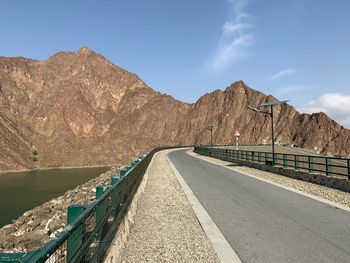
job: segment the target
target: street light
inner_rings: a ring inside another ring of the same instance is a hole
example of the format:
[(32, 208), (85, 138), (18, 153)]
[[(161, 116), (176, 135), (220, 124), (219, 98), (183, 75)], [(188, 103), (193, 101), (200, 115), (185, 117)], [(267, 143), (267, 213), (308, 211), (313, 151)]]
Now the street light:
[(213, 125), (212, 124), (210, 125), (205, 126), (206, 129), (210, 130), (211, 136), (211, 148), (213, 148), (213, 140), (212, 136), (213, 136), (212, 134), (213, 130)]
[(200, 135), (200, 131), (198, 129), (193, 133), (195, 136), (195, 143), (194, 141), (195, 146), (198, 145), (199, 135)]
[[(275, 143), (274, 130), (273, 111), (273, 107), (282, 103), (284, 103), (288, 102), (288, 100), (282, 101), (277, 100), (277, 101), (265, 103), (259, 105), (255, 107), (250, 106), (248, 105), (247, 107), (252, 110), (256, 112), (259, 112), (265, 114), (270, 115), (271, 119), (271, 123), (272, 141), (272, 154), (273, 158), (272, 165), (275, 165)], [(270, 107), (270, 112), (261, 111), (259, 108), (263, 108), (264, 107)]]

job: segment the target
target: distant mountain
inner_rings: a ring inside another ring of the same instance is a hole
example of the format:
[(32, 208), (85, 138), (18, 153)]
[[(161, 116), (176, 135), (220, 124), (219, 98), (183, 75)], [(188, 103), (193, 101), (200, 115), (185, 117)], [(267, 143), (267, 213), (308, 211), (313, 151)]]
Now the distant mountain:
[[(246, 106), (250, 105), (254, 106), (265, 102), (277, 100), (276, 98), (264, 94), (249, 87), (242, 81), (237, 81), (223, 91), (219, 90), (204, 95), (192, 106), (183, 123), (180, 130), (180, 142), (184, 144), (193, 143), (194, 137), (190, 137), (186, 134), (192, 132), (206, 124), (213, 124), (214, 130), (214, 142), (218, 144), (234, 143), (235, 139), (234, 134), (234, 130), (239, 130), (241, 135), (239, 143), (248, 144), (260, 143), (264, 140), (271, 144), (271, 123), (270, 116), (252, 111)], [(293, 144), (305, 148), (309, 148), (324, 153), (331, 153), (335, 155), (348, 156), (350, 153), (350, 130), (346, 129), (331, 119), (324, 113), (306, 114), (300, 114), (291, 106), (285, 103), (274, 107), (274, 113), (275, 135), (276, 141), (285, 144)], [(210, 134), (208, 130), (200, 129), (199, 137), (199, 143), (208, 143), (210, 139)], [(269, 106), (264, 111), (270, 111)]]
[[(250, 88), (241, 81), (235, 82), (224, 91), (218, 90), (203, 96), (194, 104), (187, 104), (176, 100), (170, 96), (155, 91), (149, 87), (136, 75), (114, 65), (102, 56), (84, 47), (77, 52), (59, 52), (43, 62), (24, 58), (10, 58), (0, 57), (0, 170), (56, 166), (125, 163), (138, 154), (157, 146), (168, 145), (191, 144), (195, 143), (195, 130), (200, 131), (196, 143), (208, 143), (211, 135), (202, 127), (208, 124), (214, 124), (214, 143), (229, 143), (233, 141), (233, 132), (237, 129), (241, 131), (243, 143), (257, 143), (265, 139), (270, 140), (270, 121), (268, 117), (248, 110), (247, 106), (274, 99)], [(345, 129), (322, 113), (310, 115), (304, 114), (300, 115), (293, 107), (284, 104), (275, 108), (276, 136), (278, 141), (295, 144), (309, 148), (317, 147), (318, 151), (331, 152), (338, 155), (348, 155), (350, 151), (350, 131)]]

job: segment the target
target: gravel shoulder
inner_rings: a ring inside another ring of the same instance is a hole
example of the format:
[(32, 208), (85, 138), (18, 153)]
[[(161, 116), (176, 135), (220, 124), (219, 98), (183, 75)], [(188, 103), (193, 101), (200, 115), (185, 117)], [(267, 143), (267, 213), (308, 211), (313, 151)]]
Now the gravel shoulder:
[(219, 262), (217, 255), (200, 225), (192, 209), (166, 158), (167, 151), (163, 151), (156, 154), (152, 165), (150, 169), (148, 180), (144, 192), (139, 200), (137, 213), (134, 218), (134, 225), (130, 233), (128, 241), (122, 255), (122, 262), (210, 262), (212, 263)]
[(205, 160), (209, 161), (216, 164), (224, 166), (235, 171), (246, 173), (286, 187), (289, 187), (299, 191), (325, 199), (345, 206), (350, 207), (350, 194), (342, 191), (311, 183), (303, 181), (272, 173), (248, 167), (235, 165), (234, 163), (221, 160), (206, 156), (203, 156), (195, 153), (190, 149), (186, 154)]

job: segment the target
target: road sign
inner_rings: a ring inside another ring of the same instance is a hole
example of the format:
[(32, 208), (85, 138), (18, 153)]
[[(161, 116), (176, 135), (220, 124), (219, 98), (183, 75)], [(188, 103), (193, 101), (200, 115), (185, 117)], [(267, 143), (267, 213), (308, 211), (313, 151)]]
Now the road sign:
[(238, 130), (236, 130), (234, 134), (234, 135), (236, 138), (236, 150), (238, 150), (239, 145), (238, 141), (240, 136), (240, 134)]

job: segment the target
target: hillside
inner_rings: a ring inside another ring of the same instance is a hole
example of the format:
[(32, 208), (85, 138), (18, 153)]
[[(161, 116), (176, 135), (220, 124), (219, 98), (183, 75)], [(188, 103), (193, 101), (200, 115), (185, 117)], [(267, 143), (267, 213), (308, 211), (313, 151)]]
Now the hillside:
[[(249, 105), (258, 105), (268, 101), (274, 101), (276, 98), (264, 94), (249, 87), (242, 81), (237, 81), (223, 91), (219, 90), (204, 95), (192, 106), (190, 111), (181, 127), (180, 136), (182, 144), (194, 143), (194, 134), (191, 139), (186, 134), (191, 131), (194, 132), (196, 128), (199, 128), (206, 124), (213, 124), (214, 129), (213, 133), (214, 143), (219, 144), (235, 143), (234, 131), (239, 130), (241, 134), (240, 142), (244, 144), (250, 144), (261, 143), (264, 139), (271, 144), (271, 123), (270, 116), (252, 111), (246, 107)], [(324, 153), (331, 153), (335, 155), (346, 156), (350, 155), (350, 130), (346, 129), (323, 113), (307, 114), (300, 114), (291, 106), (286, 103), (281, 104), (281, 105), (274, 107), (274, 113), (275, 135), (276, 141), (285, 144), (293, 144), (301, 147), (308, 148)], [(199, 131), (199, 139), (198, 143), (208, 143), (210, 140), (210, 132), (202, 128)], [(271, 110), (266, 107), (265, 111)]]
[[(59, 52), (43, 62), (24, 58), (10, 58), (0, 57), (0, 145), (1, 149), (0, 160), (0, 170), (55, 166), (102, 164), (120, 164), (128, 161), (136, 155), (161, 145), (195, 144), (195, 130), (200, 131), (196, 143), (208, 143), (210, 139), (209, 132), (202, 127), (208, 124), (214, 124), (214, 143), (229, 143), (233, 141), (233, 132), (237, 129), (242, 132), (241, 142), (246, 143), (257, 143), (264, 139), (270, 140), (270, 121), (268, 117), (248, 110), (246, 106), (274, 99), (250, 88), (240, 80), (223, 91), (219, 90), (204, 95), (194, 104), (187, 104), (176, 100), (170, 96), (155, 91), (149, 87), (136, 75), (114, 65), (102, 56), (87, 48), (83, 48), (76, 52)], [(275, 108), (276, 134), (277, 140), (286, 143), (292, 143), (309, 148), (317, 147), (318, 151), (331, 152), (337, 155), (348, 155), (350, 151), (350, 131), (345, 129), (322, 113), (310, 115), (304, 114), (300, 115), (293, 107), (284, 104)]]

